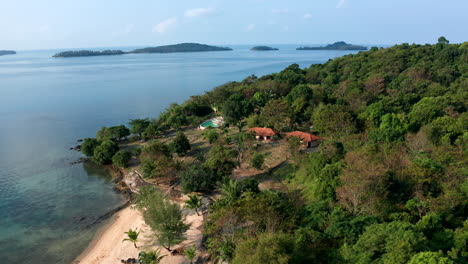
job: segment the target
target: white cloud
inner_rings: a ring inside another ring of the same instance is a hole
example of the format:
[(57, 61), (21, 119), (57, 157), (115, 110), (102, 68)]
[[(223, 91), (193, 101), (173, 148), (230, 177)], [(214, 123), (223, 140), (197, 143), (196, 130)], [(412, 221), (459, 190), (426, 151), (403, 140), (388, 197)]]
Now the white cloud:
[(250, 24), (246, 26), (245, 30), (249, 32), (255, 30), (255, 26), (256, 28), (255, 24)]
[(348, 2), (348, 0), (339, 0), (339, 2), (337, 4), (336, 8), (342, 8), (347, 6)]
[(214, 12), (214, 8), (212, 7), (208, 7), (206, 8), (197, 8), (186, 10), (184, 14), (185, 17), (197, 17), (206, 15), (211, 13)]
[(162, 33), (160, 34), (164, 33), (171, 27), (177, 23), (177, 19), (176, 17), (172, 17), (165, 20), (154, 26), (153, 31), (153, 32)]
[(289, 11), (289, 9), (288, 8), (285, 8), (281, 9), (274, 9), (273, 8), (272, 13), (277, 14), (281, 14), (288, 13)]
[(305, 15), (304, 13), (303, 19), (308, 19), (312, 18), (312, 15), (310, 13), (306, 13)]

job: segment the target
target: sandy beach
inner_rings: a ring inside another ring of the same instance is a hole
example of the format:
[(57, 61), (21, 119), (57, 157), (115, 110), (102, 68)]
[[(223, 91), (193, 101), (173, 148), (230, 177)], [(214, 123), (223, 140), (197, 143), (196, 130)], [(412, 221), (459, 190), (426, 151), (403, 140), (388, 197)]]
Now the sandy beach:
[[(129, 206), (119, 212), (112, 217), (109, 224), (96, 234), (93, 240), (85, 251), (75, 259), (74, 264), (112, 264), (121, 263), (121, 259), (137, 258), (140, 251), (145, 251), (158, 248), (157, 243), (151, 230), (145, 223), (141, 214), (137, 209), (134, 209)], [(203, 217), (197, 215), (194, 211), (190, 210), (185, 221), (191, 225), (186, 235), (187, 240), (172, 248), (185, 247), (195, 245), (198, 247), (201, 241), (202, 235), (201, 229)], [(172, 264), (188, 263), (188, 260), (183, 256), (172, 256), (166, 249), (159, 247), (162, 254), (167, 256), (162, 259), (161, 263)], [(122, 242), (126, 236), (124, 232), (128, 231), (130, 228), (140, 230), (141, 232), (137, 243), (138, 249), (134, 247), (133, 243), (127, 241)]]

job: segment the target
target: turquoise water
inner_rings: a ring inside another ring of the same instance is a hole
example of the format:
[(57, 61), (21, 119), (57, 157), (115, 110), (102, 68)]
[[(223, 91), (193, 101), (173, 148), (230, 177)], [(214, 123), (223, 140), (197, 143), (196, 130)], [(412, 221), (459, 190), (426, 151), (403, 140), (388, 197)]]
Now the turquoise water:
[[(278, 71), (294, 62), (304, 67), (349, 53), (344, 51), (296, 51), (294, 46), (279, 46), (280, 51), (264, 52), (249, 52), (250, 46), (232, 46), (236, 50), (228, 52), (189, 53), (169, 54), (135, 54), (119, 56), (75, 58), (50, 58), (53, 54), (63, 50), (20, 51), (16, 55), (0, 56), (0, 258), (5, 263), (69, 263), (86, 247), (99, 225), (92, 223), (100, 216), (122, 204), (124, 200), (119, 193), (115, 192), (106, 171), (88, 164), (69, 165), (80, 157), (80, 153), (70, 150), (78, 138), (91, 137), (102, 126), (122, 124), (133, 118), (155, 117), (172, 102), (181, 103), (191, 95), (199, 94), (227, 81), (240, 80), (251, 74), (262, 75)], [(127, 51), (131, 48), (119, 48)]]
[(212, 127), (214, 128), (219, 127), (211, 120), (209, 121), (207, 121), (201, 124), (202, 127)]

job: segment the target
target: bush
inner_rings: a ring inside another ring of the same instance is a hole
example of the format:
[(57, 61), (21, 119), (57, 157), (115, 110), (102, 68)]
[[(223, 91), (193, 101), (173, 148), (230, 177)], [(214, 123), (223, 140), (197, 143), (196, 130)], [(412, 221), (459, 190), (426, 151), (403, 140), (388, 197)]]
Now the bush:
[(183, 132), (179, 131), (171, 144), (171, 149), (180, 157), (185, 156), (187, 153), (191, 148), (189, 140), (187, 138)]
[(99, 146), (99, 142), (96, 139), (92, 138), (85, 138), (81, 146), (81, 149), (82, 153), (89, 157), (91, 157), (94, 155), (94, 151), (97, 146)]
[(95, 148), (93, 157), (95, 161), (99, 164), (108, 164), (112, 162), (112, 158), (119, 149), (118, 144), (114, 141), (105, 141), (99, 146)]
[(281, 264), (294, 263), (295, 240), (293, 235), (280, 232), (273, 233), (263, 233), (258, 235), (258, 237), (249, 238), (241, 241), (237, 245), (232, 263), (237, 264), (247, 263), (254, 264), (262, 264), (266, 263)]
[(207, 139), (210, 144), (212, 144), (218, 140), (219, 136), (219, 135), (215, 129), (209, 128), (202, 133), (202, 134), (205, 139)]
[(265, 157), (265, 155), (261, 153), (256, 152), (253, 154), (252, 161), (252, 167), (253, 167), (259, 170), (261, 169), (264, 163)]
[(131, 158), (131, 152), (130, 152), (127, 150), (119, 150), (112, 158), (112, 164), (118, 167), (124, 168), (128, 167), (128, 163)]
[(182, 191), (185, 193), (200, 191), (205, 192), (214, 189), (215, 185), (215, 181), (208, 172), (199, 166), (195, 164), (191, 166), (186, 170), (181, 172), (180, 177), (182, 187)]

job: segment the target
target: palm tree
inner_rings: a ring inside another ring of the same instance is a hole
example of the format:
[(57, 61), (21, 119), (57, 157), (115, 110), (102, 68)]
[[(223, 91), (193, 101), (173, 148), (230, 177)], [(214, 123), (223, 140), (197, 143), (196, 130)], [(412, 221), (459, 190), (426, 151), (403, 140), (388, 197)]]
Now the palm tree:
[(157, 249), (154, 251), (147, 251), (149, 252), (141, 251), (139, 254), (139, 263), (142, 264), (157, 264), (161, 262), (161, 260), (167, 255), (160, 256), (160, 251), (161, 250)]
[(136, 245), (137, 240), (138, 242), (138, 237), (140, 233), (140, 232), (136, 230), (128, 229), (130, 230), (124, 233), (127, 234), (127, 238), (123, 239), (123, 241), (121, 242), (128, 241), (133, 242), (135, 248), (139, 248)]
[(229, 203), (232, 202), (239, 197), (242, 193), (241, 186), (238, 181), (230, 179), (228, 180), (220, 186), (223, 198), (227, 200)]
[(200, 215), (198, 210), (202, 205), (202, 200), (196, 195), (188, 195), (189, 199), (190, 200), (185, 201), (185, 207), (190, 209), (194, 209), (199, 217)]
[(185, 249), (184, 253), (187, 258), (189, 259), (190, 263), (191, 264), (192, 264), (194, 259), (196, 255), (196, 250), (195, 246), (193, 246), (190, 248)]

